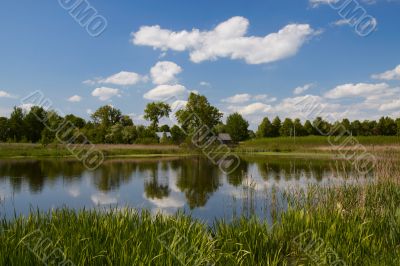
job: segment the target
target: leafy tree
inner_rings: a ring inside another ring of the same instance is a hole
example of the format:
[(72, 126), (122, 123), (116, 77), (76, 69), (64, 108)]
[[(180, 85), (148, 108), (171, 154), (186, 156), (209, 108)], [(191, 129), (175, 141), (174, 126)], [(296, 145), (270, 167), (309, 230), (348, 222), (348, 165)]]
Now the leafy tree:
[(356, 121), (351, 122), (351, 125), (350, 126), (352, 134), (355, 136), (361, 135), (362, 131), (362, 125), (360, 121), (358, 120), (354, 120)]
[(57, 130), (63, 130), (60, 127), (64, 120), (57, 113), (53, 111), (49, 111), (46, 115), (46, 123), (45, 121), (46, 127), (42, 130), (41, 135), (41, 141), (42, 145), (46, 146), (51, 143), (55, 141), (56, 135)]
[(86, 121), (82, 118), (76, 116), (72, 114), (70, 114), (65, 116), (65, 121), (67, 121), (74, 125), (74, 126), (78, 128), (82, 128), (86, 125)]
[(205, 96), (200, 95), (193, 93), (189, 94), (188, 102), (184, 108), (176, 112), (176, 116), (178, 121), (183, 129), (190, 134), (193, 134), (199, 127), (203, 126), (207, 126), (211, 130), (218, 124), (219, 124), (223, 115), (218, 109), (210, 104)]
[(392, 118), (388, 117), (381, 117), (379, 121), (377, 126), (379, 134), (380, 135), (388, 136), (395, 135), (396, 135), (397, 131), (397, 127), (396, 123)]
[(308, 135), (313, 135), (315, 134), (315, 130), (312, 124), (309, 120), (306, 120), (306, 121), (304, 125), (304, 130), (307, 136)]
[(137, 138), (137, 132), (136, 127), (132, 125), (133, 126), (127, 126), (123, 128), (122, 133), (122, 140), (124, 144), (133, 144)]
[(297, 118), (296, 118), (293, 123), (294, 131), (295, 136), (306, 136), (307, 134), (302, 124), (301, 125), (301, 120)]
[(268, 117), (265, 117), (262, 121), (257, 130), (256, 135), (258, 138), (271, 137), (273, 136), (272, 127), (272, 125)]
[(0, 117), (0, 142), (4, 142), (7, 141), (9, 134), (9, 123), (7, 118), (5, 117)]
[(12, 113), (8, 122), (9, 122), (9, 126), (10, 130), (9, 137), (14, 141), (20, 141), (26, 134), (24, 122), (25, 115), (22, 109), (23, 108), (19, 108), (15, 107)]
[(123, 142), (123, 138), (122, 133), (123, 127), (121, 123), (117, 123), (109, 128), (109, 129), (106, 136), (105, 137), (105, 141), (108, 143), (114, 144), (118, 144)]
[(324, 120), (320, 117), (317, 117), (313, 122), (313, 127), (316, 129), (317, 135), (325, 135), (329, 134), (331, 130), (331, 126), (328, 122)]
[(30, 109), (30, 110), (28, 114), (24, 117), (24, 122), (26, 129), (26, 133), (25, 137), (30, 141), (34, 143), (38, 142), (41, 138), (41, 134), (43, 130), (45, 127), (44, 123), (46, 122), (47, 114), (45, 110), (41, 107), (35, 106)]
[(294, 126), (293, 122), (290, 118), (286, 118), (283, 123), (280, 129), (280, 136), (292, 136), (294, 133)]
[(160, 132), (170, 132), (170, 127), (168, 125), (164, 125), (160, 127)]
[(276, 116), (272, 122), (272, 137), (279, 137), (280, 135), (281, 121), (279, 117), (277, 115), (277, 118)]
[(91, 116), (92, 120), (93, 119), (94, 123), (102, 126), (106, 128), (112, 126), (121, 121), (122, 115), (120, 110), (113, 107), (109, 105), (105, 105), (96, 110)]
[(146, 108), (144, 111), (145, 114), (144, 117), (146, 120), (151, 121), (151, 127), (155, 132), (158, 128), (158, 124), (161, 118), (166, 117), (168, 117), (171, 111), (171, 107), (167, 104), (162, 102), (153, 102), (148, 104), (147, 104)]
[(185, 134), (179, 126), (175, 125), (171, 128), (170, 132), (171, 131), (172, 140), (175, 144), (179, 144), (183, 142), (185, 140), (186, 136)]
[(135, 125), (134, 124), (132, 120), (129, 116), (125, 115), (124, 114), (121, 118), (120, 122), (123, 127), (131, 126)]
[(400, 118), (398, 118), (397, 120), (396, 118), (397, 132), (397, 136), (400, 136)]
[(249, 138), (248, 130), (249, 124), (239, 113), (233, 113), (227, 117), (226, 128), (227, 133), (229, 133), (233, 141), (236, 142), (243, 141)]
[(217, 134), (223, 133), (227, 133), (226, 125), (222, 123), (217, 124), (214, 128), (214, 132)]

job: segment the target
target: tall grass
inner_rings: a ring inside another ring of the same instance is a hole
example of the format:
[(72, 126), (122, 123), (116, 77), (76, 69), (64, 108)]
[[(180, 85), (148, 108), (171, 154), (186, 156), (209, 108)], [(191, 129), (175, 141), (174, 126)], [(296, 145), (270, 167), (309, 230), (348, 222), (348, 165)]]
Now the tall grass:
[[(265, 138), (255, 139), (243, 142), (239, 146), (236, 150), (239, 151), (246, 152), (250, 151), (257, 152), (269, 152), (273, 151), (277, 152), (288, 151), (320, 151), (320, 147), (328, 147), (330, 146), (328, 137), (324, 136), (307, 136), (305, 137), (295, 137), (297, 138), (289, 137)], [(383, 145), (400, 145), (400, 137), (396, 136), (358, 136), (354, 137), (360, 144), (368, 146)]]
[(77, 212), (67, 209), (61, 209), (46, 213), (34, 212), (27, 217), (18, 217), (12, 220), (3, 219), (0, 223), (0, 265), (40, 265), (43, 255), (59, 249), (62, 256), (57, 257), (54, 262), (68, 259), (76, 265), (346, 265), (400, 265), (400, 167), (396, 159), (379, 160), (376, 170), (375, 182), (324, 187), (312, 186), (302, 190), (288, 191), (286, 196), (290, 206), (287, 210), (278, 214), (271, 225), (255, 217), (241, 217), (230, 223), (220, 220), (209, 226), (182, 213), (173, 216), (151, 215), (148, 211), (122, 210), (82, 210)]

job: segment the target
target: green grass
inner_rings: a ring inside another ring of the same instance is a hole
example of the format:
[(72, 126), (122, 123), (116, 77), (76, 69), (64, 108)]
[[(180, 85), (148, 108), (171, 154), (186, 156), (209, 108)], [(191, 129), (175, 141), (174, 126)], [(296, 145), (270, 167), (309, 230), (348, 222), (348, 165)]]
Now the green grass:
[[(123, 156), (130, 157), (150, 157), (176, 155), (189, 153), (189, 151), (178, 147), (159, 145), (142, 145), (138, 146), (118, 145), (99, 145), (95, 148), (101, 151), (105, 157), (119, 157)], [(0, 158), (36, 157), (74, 157), (74, 155), (69, 151), (65, 145), (49, 145), (45, 147), (39, 144), (26, 144), (18, 143), (14, 144), (0, 143)], [(86, 150), (90, 148), (89, 146), (83, 148), (79, 148), (79, 150), (84, 149)]]
[[(245, 152), (253, 151), (254, 152), (260, 151), (261, 152), (283, 152), (302, 151), (311, 152), (320, 151), (318, 148), (331, 146), (328, 137), (324, 136), (309, 136), (305, 137), (296, 137), (295, 139), (290, 137), (267, 138), (255, 139), (251, 140), (240, 143), (239, 147), (235, 150)], [(359, 143), (363, 145), (369, 146), (382, 145), (400, 145), (400, 137), (394, 136), (360, 136), (358, 137), (353, 137)], [(346, 137), (344, 137), (335, 145), (337, 146), (341, 145)]]
[(0, 227), (0, 265), (40, 265), (39, 258), (57, 249), (59, 256), (53, 257), (57, 263), (66, 258), (76, 265), (315, 265), (328, 265), (340, 259), (348, 265), (400, 265), (400, 185), (393, 181), (380, 181), (375, 183), (363, 185), (349, 185), (331, 188), (311, 187), (306, 191), (293, 191), (286, 194), (290, 204), (289, 210), (276, 216), (274, 224), (270, 225), (255, 218), (250, 219), (242, 218), (230, 223), (219, 221), (210, 227), (181, 213), (172, 216), (152, 215), (148, 211), (121, 210), (97, 211), (82, 210), (78, 212), (67, 209), (61, 209), (48, 213), (33, 213), (29, 216), (8, 220), (2, 219)]

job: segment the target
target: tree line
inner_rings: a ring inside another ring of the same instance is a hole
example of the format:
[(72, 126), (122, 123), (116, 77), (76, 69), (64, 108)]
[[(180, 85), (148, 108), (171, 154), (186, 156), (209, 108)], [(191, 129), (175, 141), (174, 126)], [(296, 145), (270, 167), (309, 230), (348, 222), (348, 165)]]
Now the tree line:
[[(253, 138), (320, 135), (335, 134), (344, 134), (335, 129), (342, 128), (346, 129), (345, 134), (351, 134), (355, 136), (391, 136), (400, 135), (400, 118), (395, 120), (389, 117), (382, 117), (378, 121), (368, 120), (361, 121), (345, 119), (333, 123), (323, 120), (320, 116), (311, 121), (307, 120), (303, 124), (300, 119), (293, 119), (287, 118), (282, 121), (279, 117), (275, 117), (271, 122), (267, 116), (263, 119), (256, 132), (249, 130), (249, 124), (240, 113), (230, 114), (226, 120), (226, 124), (222, 123), (223, 114), (215, 107), (211, 105), (205, 96), (191, 93), (185, 107), (175, 113), (179, 125), (159, 125), (160, 121), (171, 114), (171, 106), (163, 102), (154, 102), (147, 104), (144, 113), (144, 118), (150, 122), (150, 126), (135, 125), (130, 117), (122, 114), (121, 110), (108, 105), (102, 106), (93, 113), (88, 121), (80, 117), (70, 114), (63, 117), (51, 110), (46, 110), (39, 106), (32, 107), (28, 112), (19, 107), (15, 107), (9, 118), (0, 117), (0, 142), (18, 142), (41, 143), (45, 145), (59, 142), (56, 129), (60, 129), (67, 123), (74, 127), (63, 133), (63, 138), (69, 142), (76, 143), (82, 143), (88, 140), (93, 143), (126, 144), (140, 144), (169, 143), (180, 144), (189, 140), (199, 127), (199, 125), (204, 125), (215, 134), (228, 133), (234, 142), (242, 141)], [(165, 133), (161, 139), (157, 136), (156, 132), (171, 132), (171, 138), (167, 138)]]

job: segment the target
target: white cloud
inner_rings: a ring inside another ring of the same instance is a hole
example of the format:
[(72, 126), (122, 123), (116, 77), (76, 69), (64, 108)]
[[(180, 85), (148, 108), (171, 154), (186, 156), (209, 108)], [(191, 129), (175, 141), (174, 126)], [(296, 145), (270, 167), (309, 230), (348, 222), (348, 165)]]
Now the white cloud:
[(234, 112), (238, 112), (243, 115), (249, 115), (266, 113), (270, 111), (272, 107), (263, 103), (257, 102), (258, 103), (253, 103), (246, 106), (229, 106), (228, 109)]
[(319, 5), (328, 4), (334, 4), (338, 2), (340, 0), (309, 0), (309, 4), (310, 3), (312, 7), (318, 7)]
[(122, 72), (117, 73), (106, 78), (97, 77), (91, 80), (87, 80), (83, 81), (83, 84), (89, 85), (104, 84), (111, 84), (121, 86), (126, 86), (138, 84), (140, 82), (147, 82), (148, 78), (147, 76), (143, 76), (134, 72), (120, 71)]
[(219, 24), (212, 31), (200, 31), (199, 29), (185, 30), (176, 32), (166, 29), (162, 29), (159, 25), (151, 26), (143, 26), (137, 32), (132, 34), (133, 37), (132, 42), (136, 45), (150, 46), (163, 51), (171, 50), (178, 51), (189, 51), (191, 61), (198, 63), (208, 60), (215, 60), (219, 58), (244, 59), (248, 64), (257, 64), (273, 62), (295, 55), (307, 40), (318, 33), (307, 24), (290, 24), (284, 27), (276, 33), (271, 33), (263, 37), (251, 36), (245, 37), (249, 26), (249, 22), (246, 18), (237, 16)]
[(156, 65), (152, 67), (150, 71), (152, 79), (154, 84), (158, 84), (158, 85), (174, 83), (176, 82), (176, 75), (182, 72), (182, 68), (175, 63), (174, 62), (166, 61), (161, 61), (157, 63), (156, 64)]
[(308, 84), (307, 84), (303, 86), (296, 87), (293, 91), (294, 94), (297, 95), (301, 94), (305, 92), (314, 86), (314, 84), (312, 83)]
[(398, 65), (395, 69), (391, 70), (385, 72), (380, 74), (376, 74), (372, 75), (373, 80), (374, 79), (387, 80), (400, 80), (400, 65)]
[(13, 96), (7, 92), (5, 91), (0, 90), (0, 98), (13, 98)]
[(393, 101), (382, 104), (379, 108), (380, 111), (385, 111), (397, 109), (400, 109), (400, 99), (396, 100), (393, 100)]
[(222, 102), (231, 103), (242, 103), (250, 101), (250, 100), (252, 97), (251, 95), (246, 93), (247, 94), (237, 94), (235, 95), (222, 100)]
[(340, 26), (349, 25), (353, 22), (349, 19), (340, 19), (342, 20), (338, 20), (333, 23), (334, 26)]
[(108, 100), (115, 96), (120, 96), (120, 92), (119, 89), (115, 89), (106, 87), (99, 87), (92, 91), (92, 96), (97, 97), (100, 99), (98, 100), (104, 101)]
[(389, 85), (385, 83), (373, 84), (364, 83), (352, 84), (351, 83), (347, 84), (341, 85), (327, 92), (325, 95), (326, 98), (335, 99), (343, 98), (348, 97), (366, 97), (384, 92), (385, 90), (389, 88)]
[(119, 85), (123, 86), (134, 85), (142, 81), (146, 81), (147, 79), (146, 77), (142, 77), (142, 76), (134, 72), (120, 71), (122, 72), (120, 72), (109, 77), (101, 80), (98, 82), (105, 84), (110, 84)]
[(69, 103), (70, 102), (80, 102), (82, 99), (82, 97), (78, 95), (75, 95), (68, 98)]
[(165, 100), (174, 96), (178, 97), (182, 95), (187, 92), (187, 90), (184, 86), (177, 84), (175, 85), (160, 85), (153, 89), (145, 93), (143, 97), (146, 99), (151, 100), (157, 100), (155, 101)]
[(278, 99), (275, 97), (269, 97), (267, 94), (253, 95), (246, 93), (242, 94), (237, 94), (227, 98), (221, 100), (222, 102), (227, 103), (233, 104), (240, 103), (244, 103), (250, 101), (261, 101), (267, 103), (271, 103), (276, 101)]
[(211, 87), (211, 84), (210, 83), (205, 81), (201, 81), (200, 84), (202, 86), (207, 87)]

